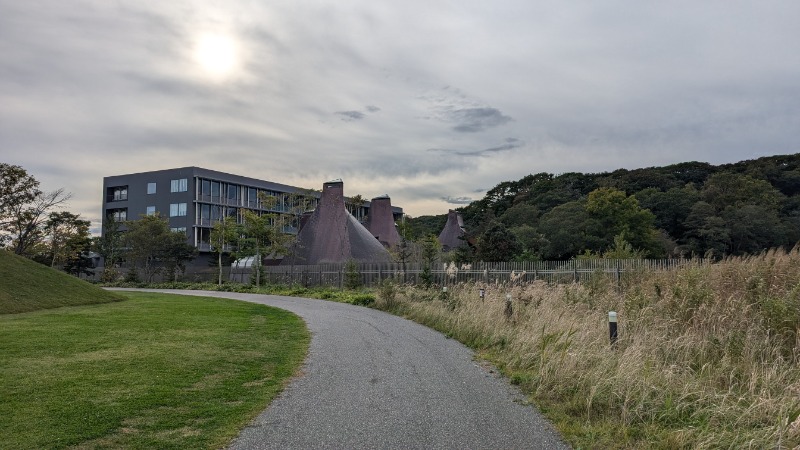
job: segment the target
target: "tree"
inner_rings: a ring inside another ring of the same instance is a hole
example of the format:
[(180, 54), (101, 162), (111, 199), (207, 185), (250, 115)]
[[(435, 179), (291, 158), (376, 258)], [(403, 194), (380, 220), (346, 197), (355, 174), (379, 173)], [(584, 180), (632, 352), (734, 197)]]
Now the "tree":
[(443, 229), (447, 221), (447, 214), (440, 214), (442, 215), (430, 216), (422, 216), (414, 217), (406, 216), (404, 222), (407, 226), (406, 234), (405, 238), (409, 240), (414, 240), (431, 234), (438, 235)]
[(628, 196), (622, 191), (612, 188), (599, 188), (590, 193), (585, 206), (587, 211), (595, 220), (598, 227), (592, 230), (593, 234), (602, 241), (602, 251), (610, 248), (613, 244), (615, 236), (624, 234), (627, 241), (637, 249), (643, 250), (648, 256), (659, 256), (664, 252), (659, 246), (654, 223), (655, 217), (651, 212), (640, 207), (637, 199), (633, 196)]
[(539, 224), (538, 231), (543, 234), (547, 242), (542, 252), (543, 258), (547, 260), (552, 259), (559, 260), (568, 259), (586, 250), (601, 251), (601, 242), (590, 234), (588, 230), (597, 228), (596, 220), (591, 217), (584, 206), (584, 201), (574, 201), (556, 207), (542, 216)]
[(409, 224), (405, 219), (397, 225), (399, 234), (401, 239), (400, 242), (396, 248), (390, 249), (394, 257), (401, 265), (401, 269), (403, 273), (403, 280), (405, 283), (406, 279), (407, 264), (412, 255), (413, 251), (412, 244), (409, 238), (411, 232), (411, 228)]
[(278, 235), (275, 228), (275, 222), (276, 216), (273, 214), (266, 214), (260, 215), (254, 211), (245, 210), (243, 216), (244, 219), (240, 229), (240, 237), (237, 256), (254, 256), (254, 263), (252, 267), (255, 274), (255, 280), (256, 286), (260, 286), (261, 260), (264, 254), (270, 254), (270, 246), (274, 244), (275, 239)]
[(76, 246), (81, 248), (81, 251), (89, 251), (83, 241), (89, 241), (89, 232), (90, 222), (86, 220), (82, 220), (78, 215), (66, 211), (64, 212), (51, 212), (44, 226), (44, 231), (48, 245), (48, 253), (49, 265), (53, 267), (64, 263), (69, 256), (76, 250)]
[[(19, 210), (21, 206), (33, 202), (38, 196), (42, 194), (38, 188), (39, 182), (24, 169), (19, 166), (0, 163), (0, 227), (4, 227), (12, 222), (16, 217), (14, 213)], [(1, 240), (0, 244), (4, 244)]]
[(477, 258), (482, 261), (491, 262), (500, 262), (511, 261), (517, 254), (521, 252), (521, 246), (515, 235), (509, 231), (503, 223), (499, 221), (495, 221), (478, 237), (477, 250)]
[(105, 282), (111, 282), (116, 280), (118, 274), (116, 268), (123, 258), (124, 246), (123, 238), (120, 229), (120, 222), (114, 220), (108, 216), (103, 222), (103, 232), (101, 236), (93, 239), (92, 247), (103, 259), (103, 272), (100, 279)]
[(716, 211), (720, 212), (729, 207), (740, 207), (744, 205), (759, 205), (766, 208), (777, 209), (784, 196), (767, 181), (754, 178), (750, 176), (726, 172), (722, 172), (709, 177), (701, 191), (701, 196), (703, 200), (714, 207)]
[(12, 207), (12, 217), (6, 229), (12, 234), (12, 245), (16, 254), (30, 256), (28, 251), (45, 237), (43, 227), (48, 211), (64, 203), (71, 198), (71, 194), (65, 193), (62, 188), (54, 191), (45, 193), (39, 193), (30, 204), (18, 204)]
[(543, 250), (546, 248), (549, 242), (535, 227), (525, 224), (515, 227), (509, 229), (515, 236), (520, 244), (522, 252), (514, 258), (518, 261), (534, 261), (541, 260)]
[(730, 246), (730, 233), (727, 227), (724, 219), (717, 214), (714, 207), (708, 203), (703, 201), (698, 201), (692, 208), (685, 222), (687, 228), (687, 232), (684, 240), (689, 251), (695, 255), (720, 257), (726, 254)]
[(164, 237), (164, 245), (162, 258), (167, 274), (167, 278), (177, 281), (178, 273), (183, 273), (185, 270), (185, 263), (195, 258), (199, 252), (194, 246), (187, 244), (185, 232), (180, 231), (170, 231)]
[(439, 257), (441, 252), (441, 246), (436, 235), (430, 234), (420, 242), (423, 267), (422, 272), (420, 276), (425, 286), (429, 288), (433, 280), (432, 269), (433, 265)]
[(0, 245), (4, 246), (11, 242), (15, 254), (26, 255), (44, 237), (42, 227), (49, 211), (67, 201), (72, 196), (61, 189), (46, 193), (39, 190), (39, 182), (21, 167), (0, 162)]
[[(298, 238), (303, 215), (312, 210), (316, 203), (319, 191), (314, 189), (299, 189), (294, 192), (284, 196), (284, 214), (275, 217), (272, 222), (274, 230), (272, 245), (272, 252), (277, 256), (289, 257), (291, 264), (291, 272), (294, 273), (295, 265), (297, 261), (297, 254), (300, 248)], [(265, 205), (274, 204), (274, 198), (266, 197), (261, 197)], [(293, 230), (288, 230), (283, 226), (287, 217), (289, 220), (289, 225)]]
[(169, 227), (168, 222), (158, 214), (141, 216), (139, 220), (125, 222), (128, 230), (123, 236), (123, 243), (127, 247), (126, 258), (131, 264), (131, 275), (139, 268), (142, 269), (147, 281), (151, 282), (154, 276), (158, 274), (166, 267), (171, 271), (183, 267), (184, 262), (194, 257), (194, 249), (185, 242), (186, 236), (181, 232), (172, 232)]
[(92, 244), (92, 240), (88, 230), (89, 222), (85, 220), (86, 228), (77, 233), (73, 234), (66, 240), (65, 249), (64, 271), (78, 277), (81, 275), (92, 275), (92, 261), (89, 255)]
[(210, 233), (210, 245), (212, 250), (218, 253), (218, 285), (222, 285), (223, 268), (222, 261), (222, 254), (227, 251), (230, 252), (229, 246), (236, 240), (238, 227), (235, 218), (231, 216), (227, 216), (214, 224)]
[(523, 225), (536, 226), (540, 215), (539, 209), (534, 205), (523, 203), (519, 203), (506, 210), (504, 214), (499, 218), (503, 223), (510, 228)]
[(346, 209), (355, 217), (360, 220), (363, 219), (363, 214), (361, 214), (361, 209), (366, 202), (366, 199), (360, 194), (345, 199)]

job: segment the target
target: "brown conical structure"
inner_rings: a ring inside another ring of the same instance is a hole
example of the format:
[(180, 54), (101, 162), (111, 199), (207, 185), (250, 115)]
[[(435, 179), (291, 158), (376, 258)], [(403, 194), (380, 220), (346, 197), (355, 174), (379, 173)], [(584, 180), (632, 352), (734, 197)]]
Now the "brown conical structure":
[(391, 201), (388, 195), (373, 198), (370, 205), (369, 214), (365, 223), (366, 227), (373, 236), (383, 245), (390, 248), (399, 245), (401, 238), (396, 228), (392, 211)]
[(311, 211), (306, 211), (302, 213), (299, 220), (298, 229), (298, 233), (302, 230), (310, 218), (313, 213), (313, 210), (309, 210)]
[(391, 262), (391, 256), (375, 237), (346, 210), (343, 193), (343, 182), (339, 180), (324, 183), (319, 204), (299, 231), (293, 254), (285, 257), (281, 265), (292, 264), (305, 264), (342, 263), (351, 260), (358, 262)]
[(449, 210), (446, 224), (438, 238), (443, 251), (449, 251), (457, 248), (466, 245), (466, 241), (459, 238), (465, 235), (465, 230), (463, 224), (463, 219), (460, 213), (454, 210)]

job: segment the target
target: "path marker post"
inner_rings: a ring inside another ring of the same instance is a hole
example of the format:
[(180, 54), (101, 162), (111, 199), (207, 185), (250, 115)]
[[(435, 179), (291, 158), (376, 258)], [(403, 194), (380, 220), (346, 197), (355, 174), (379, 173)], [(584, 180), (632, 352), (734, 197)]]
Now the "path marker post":
[(618, 335), (618, 323), (617, 312), (611, 310), (608, 314), (609, 333), (610, 341), (611, 346), (614, 347), (617, 341)]

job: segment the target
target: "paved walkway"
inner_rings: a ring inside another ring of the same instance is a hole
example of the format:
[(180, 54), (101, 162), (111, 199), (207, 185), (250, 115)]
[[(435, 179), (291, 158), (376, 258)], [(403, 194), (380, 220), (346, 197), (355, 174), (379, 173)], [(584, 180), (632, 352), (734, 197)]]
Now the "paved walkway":
[(473, 353), (461, 344), (437, 332), (404, 319), (371, 309), (338, 303), (289, 297), (215, 292), (170, 290), (165, 293), (222, 297), (270, 305), (290, 311), (303, 318), (312, 334), (310, 351), (301, 376), (294, 379), (282, 394), (232, 442), (231, 449), (389, 449), (554, 449), (569, 448), (533, 407), (524, 404), (524, 397), (507, 382), (473, 360)]

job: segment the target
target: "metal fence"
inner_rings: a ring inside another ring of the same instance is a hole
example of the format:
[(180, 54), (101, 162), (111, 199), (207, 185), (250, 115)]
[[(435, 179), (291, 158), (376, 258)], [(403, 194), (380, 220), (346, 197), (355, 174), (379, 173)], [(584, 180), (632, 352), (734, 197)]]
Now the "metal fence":
[[(521, 262), (479, 263), (457, 265), (452, 263), (437, 263), (430, 267), (427, 275), (432, 283), (442, 285), (471, 282), (492, 284), (497, 283), (529, 283), (539, 279), (550, 283), (587, 281), (592, 275), (603, 274), (614, 277), (619, 281), (624, 274), (644, 270), (669, 270), (689, 264), (701, 264), (705, 261), (696, 259), (624, 260), (589, 259), (585, 260)], [(373, 264), (358, 263), (354, 264), (343, 263), (335, 264), (280, 266), (263, 266), (262, 282), (273, 284), (297, 284), (305, 286), (328, 286), (341, 287), (346, 284), (348, 277), (356, 277), (362, 286), (375, 286), (385, 279), (393, 279), (400, 282), (418, 284), (424, 281), (426, 269), (422, 264), (405, 264), (395, 263)], [(250, 282), (250, 269), (231, 271), (230, 281)]]

